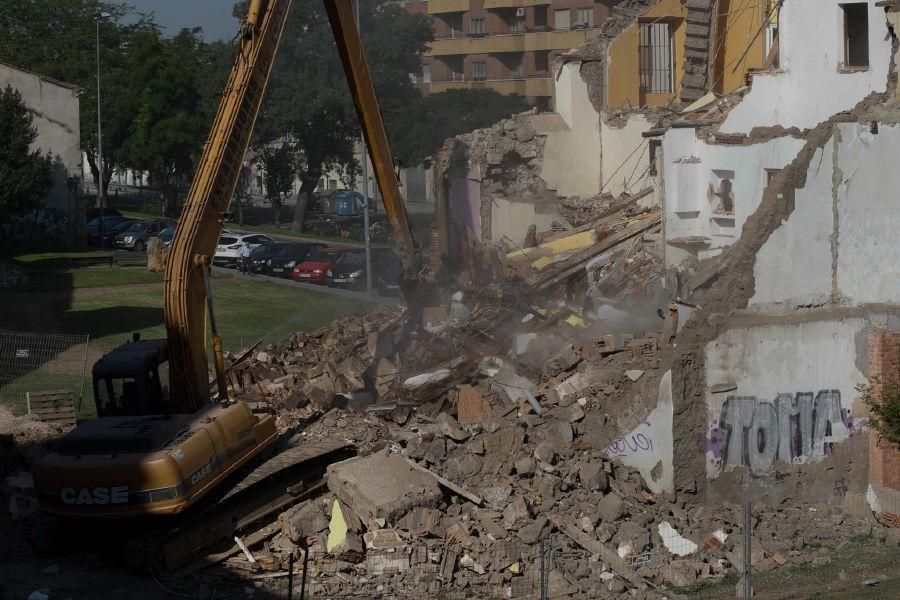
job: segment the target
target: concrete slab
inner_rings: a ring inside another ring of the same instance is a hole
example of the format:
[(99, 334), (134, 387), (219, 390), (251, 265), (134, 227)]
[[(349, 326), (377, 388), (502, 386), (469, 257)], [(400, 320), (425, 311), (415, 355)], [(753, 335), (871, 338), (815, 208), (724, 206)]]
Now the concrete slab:
[(394, 523), (414, 507), (436, 508), (442, 497), (437, 481), (430, 473), (413, 468), (402, 456), (383, 453), (354, 458), (328, 466), (326, 478), (329, 489), (366, 523), (376, 520), (382, 520), (386, 523)]

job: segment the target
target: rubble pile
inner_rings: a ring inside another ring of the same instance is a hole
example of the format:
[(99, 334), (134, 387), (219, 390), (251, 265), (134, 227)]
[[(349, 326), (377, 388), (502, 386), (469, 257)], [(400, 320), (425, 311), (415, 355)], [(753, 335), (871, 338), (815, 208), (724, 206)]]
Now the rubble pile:
[[(663, 597), (661, 587), (687, 586), (701, 579), (719, 579), (740, 564), (740, 506), (726, 503), (710, 508), (691, 486), (674, 493), (653, 494), (640, 474), (615, 462), (617, 434), (648, 414), (643, 401), (660, 377), (659, 356), (629, 351), (636, 345), (606, 347), (596, 343), (597, 355), (570, 342), (544, 362), (538, 378), (522, 376), (535, 371), (495, 356), (483, 357), (464, 382), (447, 388), (441, 411), (428, 407), (412, 412), (401, 425), (387, 413), (333, 409), (305, 429), (295, 441), (339, 436), (359, 444), (360, 456), (329, 466), (327, 477), (328, 493), (283, 512), (264, 549), (253, 554), (262, 569), (283, 573), (291, 554), (308, 549), (310, 595), (342, 597), (433, 597), (465, 592), (475, 597), (527, 598), (539, 588), (542, 542), (552, 544), (556, 556), (547, 575), (552, 597), (634, 597)], [(825, 564), (833, 550), (862, 532), (875, 532), (872, 522), (819, 506), (780, 503), (754, 508), (754, 568), (765, 569), (791, 564)], [(227, 561), (233, 571), (248, 574), (246, 559), (240, 555)]]

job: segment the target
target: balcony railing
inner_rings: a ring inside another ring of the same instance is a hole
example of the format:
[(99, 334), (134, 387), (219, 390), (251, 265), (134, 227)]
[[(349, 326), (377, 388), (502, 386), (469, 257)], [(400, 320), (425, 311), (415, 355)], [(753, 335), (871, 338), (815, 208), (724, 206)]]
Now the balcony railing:
[(437, 37), (430, 45), (429, 55), (434, 56), (496, 53), (501, 52), (514, 52), (567, 49), (579, 46), (592, 39), (599, 33), (599, 27), (561, 30), (532, 31), (525, 34), (497, 33), (488, 34), (483, 37)]

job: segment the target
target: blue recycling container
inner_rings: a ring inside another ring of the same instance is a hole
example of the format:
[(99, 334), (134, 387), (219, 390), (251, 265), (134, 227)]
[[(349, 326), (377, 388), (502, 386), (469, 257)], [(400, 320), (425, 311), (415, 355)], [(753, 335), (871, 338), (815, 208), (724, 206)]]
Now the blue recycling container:
[(339, 194), (336, 199), (336, 207), (337, 215), (342, 216), (353, 216), (356, 214), (354, 198), (352, 194)]

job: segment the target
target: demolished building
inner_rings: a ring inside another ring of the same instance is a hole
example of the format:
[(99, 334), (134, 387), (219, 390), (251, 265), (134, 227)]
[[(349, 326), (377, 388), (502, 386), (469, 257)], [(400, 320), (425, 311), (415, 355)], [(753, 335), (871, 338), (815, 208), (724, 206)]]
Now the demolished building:
[[(619, 2), (598, 41), (573, 51), (557, 68), (556, 112), (523, 114), (448, 142), (435, 164), (438, 206), (430, 269), (455, 292), (442, 306), (426, 308), (422, 330), (410, 330), (403, 310), (358, 316), (250, 353), (230, 367), (236, 393), (256, 395), (278, 411), (280, 428), (294, 445), (342, 439), (360, 455), (329, 467), (326, 494), (280, 513), (277, 523), (244, 534), (257, 568), (236, 547), (217, 558), (247, 577), (284, 577), (298, 548), (309, 558), (311, 595), (342, 597), (534, 597), (547, 585), (549, 597), (674, 597), (671, 589), (740, 572), (740, 505), (752, 500), (753, 568), (823, 564), (854, 535), (900, 544), (898, 453), (869, 430), (857, 387), (900, 368), (900, 322), (897, 232), (900, 214), (892, 195), (899, 176), (888, 164), (900, 150), (895, 28), (900, 10), (894, 3), (785, 0), (751, 12), (729, 2)], [(669, 78), (641, 79), (640, 55), (658, 23), (670, 24)], [(558, 552), (548, 567), (543, 542)], [(864, 15), (866, 52), (858, 42)]]

